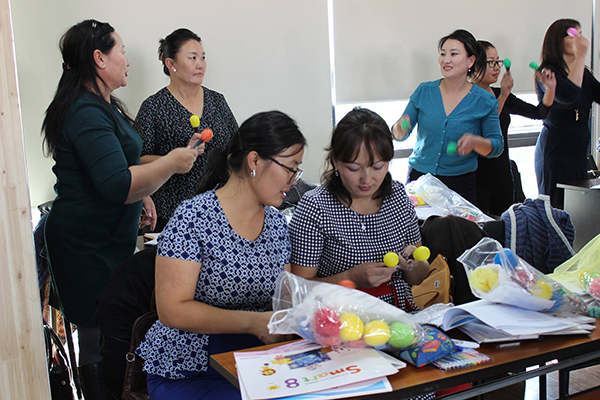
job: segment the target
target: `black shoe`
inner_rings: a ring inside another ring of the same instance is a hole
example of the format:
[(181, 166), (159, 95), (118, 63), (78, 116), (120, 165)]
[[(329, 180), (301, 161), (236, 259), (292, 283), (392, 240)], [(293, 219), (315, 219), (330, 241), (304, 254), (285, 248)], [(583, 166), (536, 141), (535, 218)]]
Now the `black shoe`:
[(83, 395), (85, 400), (110, 400), (113, 398), (107, 391), (104, 386), (102, 368), (102, 362), (86, 365), (78, 368)]

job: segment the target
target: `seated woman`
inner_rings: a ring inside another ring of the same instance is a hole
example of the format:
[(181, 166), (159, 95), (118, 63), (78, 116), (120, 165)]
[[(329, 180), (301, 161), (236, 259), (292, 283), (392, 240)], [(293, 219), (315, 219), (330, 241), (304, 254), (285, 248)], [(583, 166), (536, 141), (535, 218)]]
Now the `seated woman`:
[(163, 156), (176, 147), (185, 146), (194, 132), (189, 119), (194, 114), (199, 117), (199, 131), (209, 127), (214, 134), (213, 139), (197, 147), (202, 153), (190, 171), (185, 174), (174, 175), (152, 196), (158, 216), (158, 220), (155, 231), (161, 231), (179, 204), (184, 200), (193, 197), (201, 179), (209, 155), (212, 150), (227, 143), (238, 127), (237, 123), (223, 95), (202, 85), (207, 66), (205, 53), (200, 37), (188, 29), (181, 28), (174, 31), (160, 41), (158, 52), (163, 65), (163, 71), (170, 79), (169, 85), (161, 89), (143, 102), (135, 119), (135, 127), (142, 137), (143, 143), (141, 163), (145, 164)]
[[(407, 258), (421, 242), (421, 238), (415, 210), (402, 184), (392, 180), (388, 167), (394, 153), (391, 133), (387, 124), (378, 114), (366, 109), (355, 108), (344, 117), (334, 129), (326, 160), (327, 168), (322, 178), (323, 185), (303, 195), (290, 223), (290, 237), (292, 244), (292, 272), (304, 278), (336, 283), (344, 279), (350, 279), (360, 288), (404, 310), (417, 310), (409, 285), (419, 284), (429, 272), (428, 261), (418, 262)], [(399, 267), (387, 268), (382, 261), (385, 254), (390, 251), (401, 252)]]
[(144, 369), (148, 374), (148, 390), (152, 400), (171, 399), (240, 399), (240, 392), (208, 364), (210, 355), (284, 340), (283, 336), (269, 335), (267, 327), (272, 312), (264, 312), (270, 305), (277, 276), (284, 270), (288, 270), (291, 247), (284, 215), (274, 207), (280, 206), (287, 190), (301, 175), (302, 171), (297, 167), (301, 164), (306, 142), (294, 121), (282, 112), (273, 111), (256, 114), (243, 123), (228, 145), (214, 150), (197, 196), (182, 202), (160, 236), (156, 261), (156, 300), (159, 319), (148, 332), (137, 352), (145, 361)]

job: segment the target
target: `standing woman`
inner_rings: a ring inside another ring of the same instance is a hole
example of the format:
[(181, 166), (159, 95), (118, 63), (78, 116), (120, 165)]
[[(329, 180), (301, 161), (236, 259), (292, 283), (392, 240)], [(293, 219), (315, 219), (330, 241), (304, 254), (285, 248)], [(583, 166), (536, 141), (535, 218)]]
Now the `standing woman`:
[(198, 128), (200, 132), (206, 128), (212, 129), (214, 136), (209, 142), (200, 145), (201, 155), (188, 174), (172, 176), (152, 197), (155, 203), (158, 215), (157, 232), (161, 230), (182, 200), (192, 198), (197, 188), (211, 150), (227, 143), (238, 127), (237, 123), (223, 95), (202, 85), (206, 70), (206, 57), (200, 37), (188, 29), (181, 28), (176, 30), (160, 41), (158, 52), (163, 65), (163, 72), (170, 77), (169, 85), (161, 89), (155, 94), (147, 98), (142, 104), (135, 120), (135, 127), (142, 136), (143, 146), (141, 161), (143, 165), (163, 156), (176, 147), (185, 146), (194, 133), (189, 118), (194, 114), (198, 116), (200, 124)]
[[(93, 321), (96, 305), (96, 298), (104, 288), (113, 271), (134, 252), (139, 226), (156, 224), (156, 215), (153, 204), (149, 196), (173, 174), (187, 172), (196, 160), (199, 151), (190, 148), (177, 148), (159, 161), (140, 166), (141, 141), (122, 105), (111, 93), (126, 84), (129, 64), (122, 39), (109, 24), (93, 20), (86, 20), (70, 28), (61, 38), (60, 47), (63, 59), (63, 72), (54, 98), (47, 110), (42, 129), (45, 146), (56, 162), (52, 170), (57, 178), (55, 189), (57, 194), (46, 222), (45, 235), (52, 275), (52, 290), (59, 300), (54, 306), (61, 309), (69, 321), (77, 325), (80, 351), (79, 361), (83, 390), (86, 400), (104, 398), (101, 380), (100, 333)], [(199, 138), (195, 137), (189, 144), (194, 144)], [(142, 209), (145, 213), (140, 221)]]
[(503, 62), (500, 58), (496, 49), (489, 41), (477, 41), (485, 49), (487, 65), (485, 75), (476, 81), (477, 85), (494, 95), (497, 99), (499, 104), (498, 109), (502, 134), (504, 138), (504, 150), (498, 158), (491, 158), (479, 157), (477, 172), (477, 188), (478, 208), (487, 214), (499, 216), (514, 203), (514, 186), (509, 157), (508, 130), (511, 120), (510, 114), (520, 115), (532, 119), (541, 119), (545, 118), (554, 100), (556, 81), (555, 74), (547, 69), (536, 71), (536, 78), (546, 89), (544, 96), (537, 106), (532, 105), (521, 100), (511, 93), (514, 84), (510, 70), (506, 70), (502, 78), (500, 88), (490, 86), (498, 81)]
[[(582, 36), (579, 22), (571, 19), (561, 19), (554, 22), (547, 30), (541, 52), (541, 68), (547, 68), (556, 74), (556, 90), (555, 101), (544, 122), (544, 126), (537, 141), (535, 152), (535, 166), (539, 193), (549, 195), (553, 207), (562, 208), (564, 204), (564, 192), (556, 187), (557, 183), (565, 183), (587, 179), (587, 160), (591, 137), (589, 121), (592, 102), (600, 102), (600, 84), (585, 65), (585, 59), (589, 44), (588, 39)], [(538, 98), (543, 97), (545, 90), (538, 81), (537, 86)], [(575, 28), (579, 34), (575, 38), (567, 34), (568, 28)]]
[(502, 153), (503, 143), (498, 116), (498, 103), (492, 95), (471, 82), (469, 79), (476, 79), (484, 74), (486, 69), (486, 53), (476, 41), (472, 34), (465, 30), (456, 30), (451, 34), (440, 39), (438, 46), (439, 56), (438, 61), (443, 78), (435, 81), (421, 83), (411, 96), (408, 105), (399, 121), (393, 127), (393, 135), (398, 140), (404, 140), (408, 137), (415, 125), (419, 125), (416, 144), (409, 159), (409, 172), (408, 181), (412, 181), (427, 173), (434, 175), (450, 188), (472, 203), (477, 205), (476, 173), (478, 156), (497, 157)]

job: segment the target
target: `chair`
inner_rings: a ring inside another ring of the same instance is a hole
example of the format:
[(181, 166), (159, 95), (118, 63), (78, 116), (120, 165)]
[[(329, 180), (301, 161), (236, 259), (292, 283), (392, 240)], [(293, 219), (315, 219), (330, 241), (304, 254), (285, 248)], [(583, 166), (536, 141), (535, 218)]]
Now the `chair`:
[(156, 246), (151, 246), (133, 255), (126, 260), (115, 270), (102, 294), (98, 297), (96, 313), (94, 320), (102, 335), (102, 344), (101, 353), (103, 360), (104, 383), (107, 390), (117, 399), (121, 399), (127, 362), (126, 358), (130, 348), (134, 324), (137, 319), (151, 310), (153, 294), (155, 283), (154, 279)]

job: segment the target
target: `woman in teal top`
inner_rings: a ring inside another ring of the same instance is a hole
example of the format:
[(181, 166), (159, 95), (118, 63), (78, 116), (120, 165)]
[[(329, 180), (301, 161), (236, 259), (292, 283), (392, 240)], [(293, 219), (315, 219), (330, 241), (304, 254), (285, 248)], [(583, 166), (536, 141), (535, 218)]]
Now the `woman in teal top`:
[[(129, 66), (122, 39), (109, 24), (87, 19), (72, 27), (61, 39), (60, 46), (63, 58), (63, 72), (54, 98), (47, 110), (42, 129), (47, 150), (55, 160), (53, 171), (58, 179), (55, 188), (57, 195), (46, 221), (45, 236), (52, 276), (52, 289), (59, 302), (52, 305), (60, 308), (68, 320), (78, 326), (80, 356), (79, 361), (83, 392), (86, 400), (106, 398), (101, 382), (100, 334), (93, 321), (96, 299), (104, 288), (111, 274), (134, 250), (139, 226), (156, 224), (156, 212), (149, 196), (172, 175), (189, 171), (198, 155), (198, 150), (189, 147), (176, 149), (158, 161), (140, 167), (141, 139), (132, 127), (131, 122), (120, 103), (111, 93), (116, 89), (125, 85)], [(200, 137), (195, 137), (191, 144), (195, 143)]]
[(404, 140), (409, 136), (414, 126), (418, 123), (417, 141), (412, 154), (409, 158), (409, 174), (408, 181), (416, 180), (419, 176), (429, 173), (435, 176), (453, 190), (472, 203), (477, 205), (476, 179), (477, 159), (479, 155), (492, 158), (500, 155), (504, 148), (498, 117), (498, 103), (494, 96), (474, 84), (469, 80), (486, 72), (486, 53), (482, 46), (478, 44), (473, 35), (464, 30), (458, 30), (439, 40), (439, 63), (443, 78), (436, 81), (422, 83), (411, 96), (409, 103), (402, 117), (393, 127), (394, 138)]

